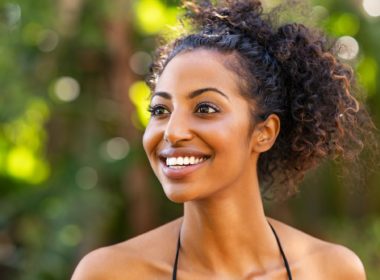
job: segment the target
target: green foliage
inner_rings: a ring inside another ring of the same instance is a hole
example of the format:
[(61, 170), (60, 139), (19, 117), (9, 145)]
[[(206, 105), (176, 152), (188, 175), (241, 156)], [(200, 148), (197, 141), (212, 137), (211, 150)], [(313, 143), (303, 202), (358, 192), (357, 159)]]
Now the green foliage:
[(167, 6), (162, 2), (158, 0), (142, 0), (140, 1), (135, 1), (134, 7), (136, 18), (136, 23), (139, 29), (142, 33), (147, 35), (156, 34), (160, 32), (165, 28), (171, 25), (176, 25), (177, 15), (178, 11), (176, 7), (171, 7)]
[(148, 87), (144, 81), (137, 81), (130, 87), (129, 91), (129, 95), (132, 102), (136, 107), (138, 117), (141, 123), (144, 127), (146, 126), (148, 122), (150, 117), (150, 113), (147, 110), (147, 109), (149, 105), (149, 99), (150, 91)]

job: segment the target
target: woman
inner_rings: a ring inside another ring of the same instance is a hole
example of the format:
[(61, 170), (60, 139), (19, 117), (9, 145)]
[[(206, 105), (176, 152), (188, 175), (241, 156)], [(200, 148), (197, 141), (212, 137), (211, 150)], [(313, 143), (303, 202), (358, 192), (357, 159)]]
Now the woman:
[(283, 196), (294, 193), (296, 185), (307, 171), (325, 159), (338, 157), (355, 161), (362, 148), (364, 139), (370, 139), (372, 124), (361, 104), (356, 100), (351, 91), (353, 76), (350, 68), (340, 63), (326, 47), (324, 37), (299, 24), (287, 24), (275, 28), (271, 23), (270, 16), (263, 14), (259, 0), (241, 1), (230, 0), (216, 6), (208, 2), (187, 2), (187, 16), (195, 29), (161, 48), (148, 82), (152, 90), (150, 110), (151, 118), (144, 135), (143, 144), (151, 165), (169, 200), (184, 204), (184, 216), (149, 232), (122, 243), (93, 251), (82, 260), (73, 276), (73, 280), (96, 279), (351, 279), (365, 279), (364, 267), (358, 257), (347, 248), (320, 240), (280, 222), (265, 216), (260, 190), (275, 186), (272, 193)]

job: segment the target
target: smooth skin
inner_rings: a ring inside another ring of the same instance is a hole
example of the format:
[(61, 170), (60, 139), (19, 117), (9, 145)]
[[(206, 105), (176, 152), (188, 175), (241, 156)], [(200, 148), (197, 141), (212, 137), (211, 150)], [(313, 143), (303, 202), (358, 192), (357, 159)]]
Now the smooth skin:
[[(170, 200), (184, 204), (184, 216), (160, 227), (122, 243), (96, 250), (84, 257), (76, 269), (71, 280), (124, 279), (171, 279), (178, 235), (181, 231), (181, 243), (177, 279), (243, 279), (272, 280), (289, 279), (274, 236), (267, 222), (273, 225), (280, 239), (292, 272), (293, 279), (311, 280), (328, 279), (360, 280), (366, 279), (363, 265), (357, 256), (347, 248), (320, 240), (273, 219), (266, 217), (263, 208), (256, 169), (259, 155), (272, 147), (280, 130), (280, 119), (273, 113), (263, 122), (252, 125), (250, 115), (251, 104), (240, 94), (239, 77), (225, 66), (226, 60), (233, 59), (232, 55), (221, 54), (216, 51), (200, 49), (179, 54), (169, 62), (161, 76), (151, 99), (152, 117), (146, 129), (143, 140), (144, 148), (154, 171), (161, 183), (165, 193)], [(169, 154), (176, 156), (185, 155), (202, 155), (207, 159), (188, 172), (168, 170), (162, 157)]]

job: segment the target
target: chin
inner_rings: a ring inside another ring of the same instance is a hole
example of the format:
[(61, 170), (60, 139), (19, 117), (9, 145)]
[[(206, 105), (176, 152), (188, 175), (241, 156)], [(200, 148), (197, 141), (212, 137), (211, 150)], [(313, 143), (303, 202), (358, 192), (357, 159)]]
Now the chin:
[(172, 196), (167, 195), (167, 198), (171, 201), (175, 203), (180, 204), (190, 201), (188, 198), (178, 195), (170, 195)]
[(196, 196), (189, 191), (184, 188), (183, 187), (180, 191), (179, 189), (172, 186), (165, 186), (164, 189), (165, 194), (168, 199), (173, 202), (178, 203), (184, 203), (190, 201), (196, 200), (197, 198)]
[(167, 198), (171, 201), (175, 203), (184, 203), (193, 200), (193, 198), (187, 194), (182, 192), (165, 192)]

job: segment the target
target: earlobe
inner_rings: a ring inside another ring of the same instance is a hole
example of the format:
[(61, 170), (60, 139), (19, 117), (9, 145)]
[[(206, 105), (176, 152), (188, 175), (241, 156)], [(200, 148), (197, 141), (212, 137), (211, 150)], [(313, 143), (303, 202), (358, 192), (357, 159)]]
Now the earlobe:
[(279, 133), (280, 129), (280, 120), (278, 116), (272, 113), (266, 120), (260, 123), (256, 124), (252, 136), (252, 151), (258, 153), (262, 153), (268, 151), (274, 144)]

